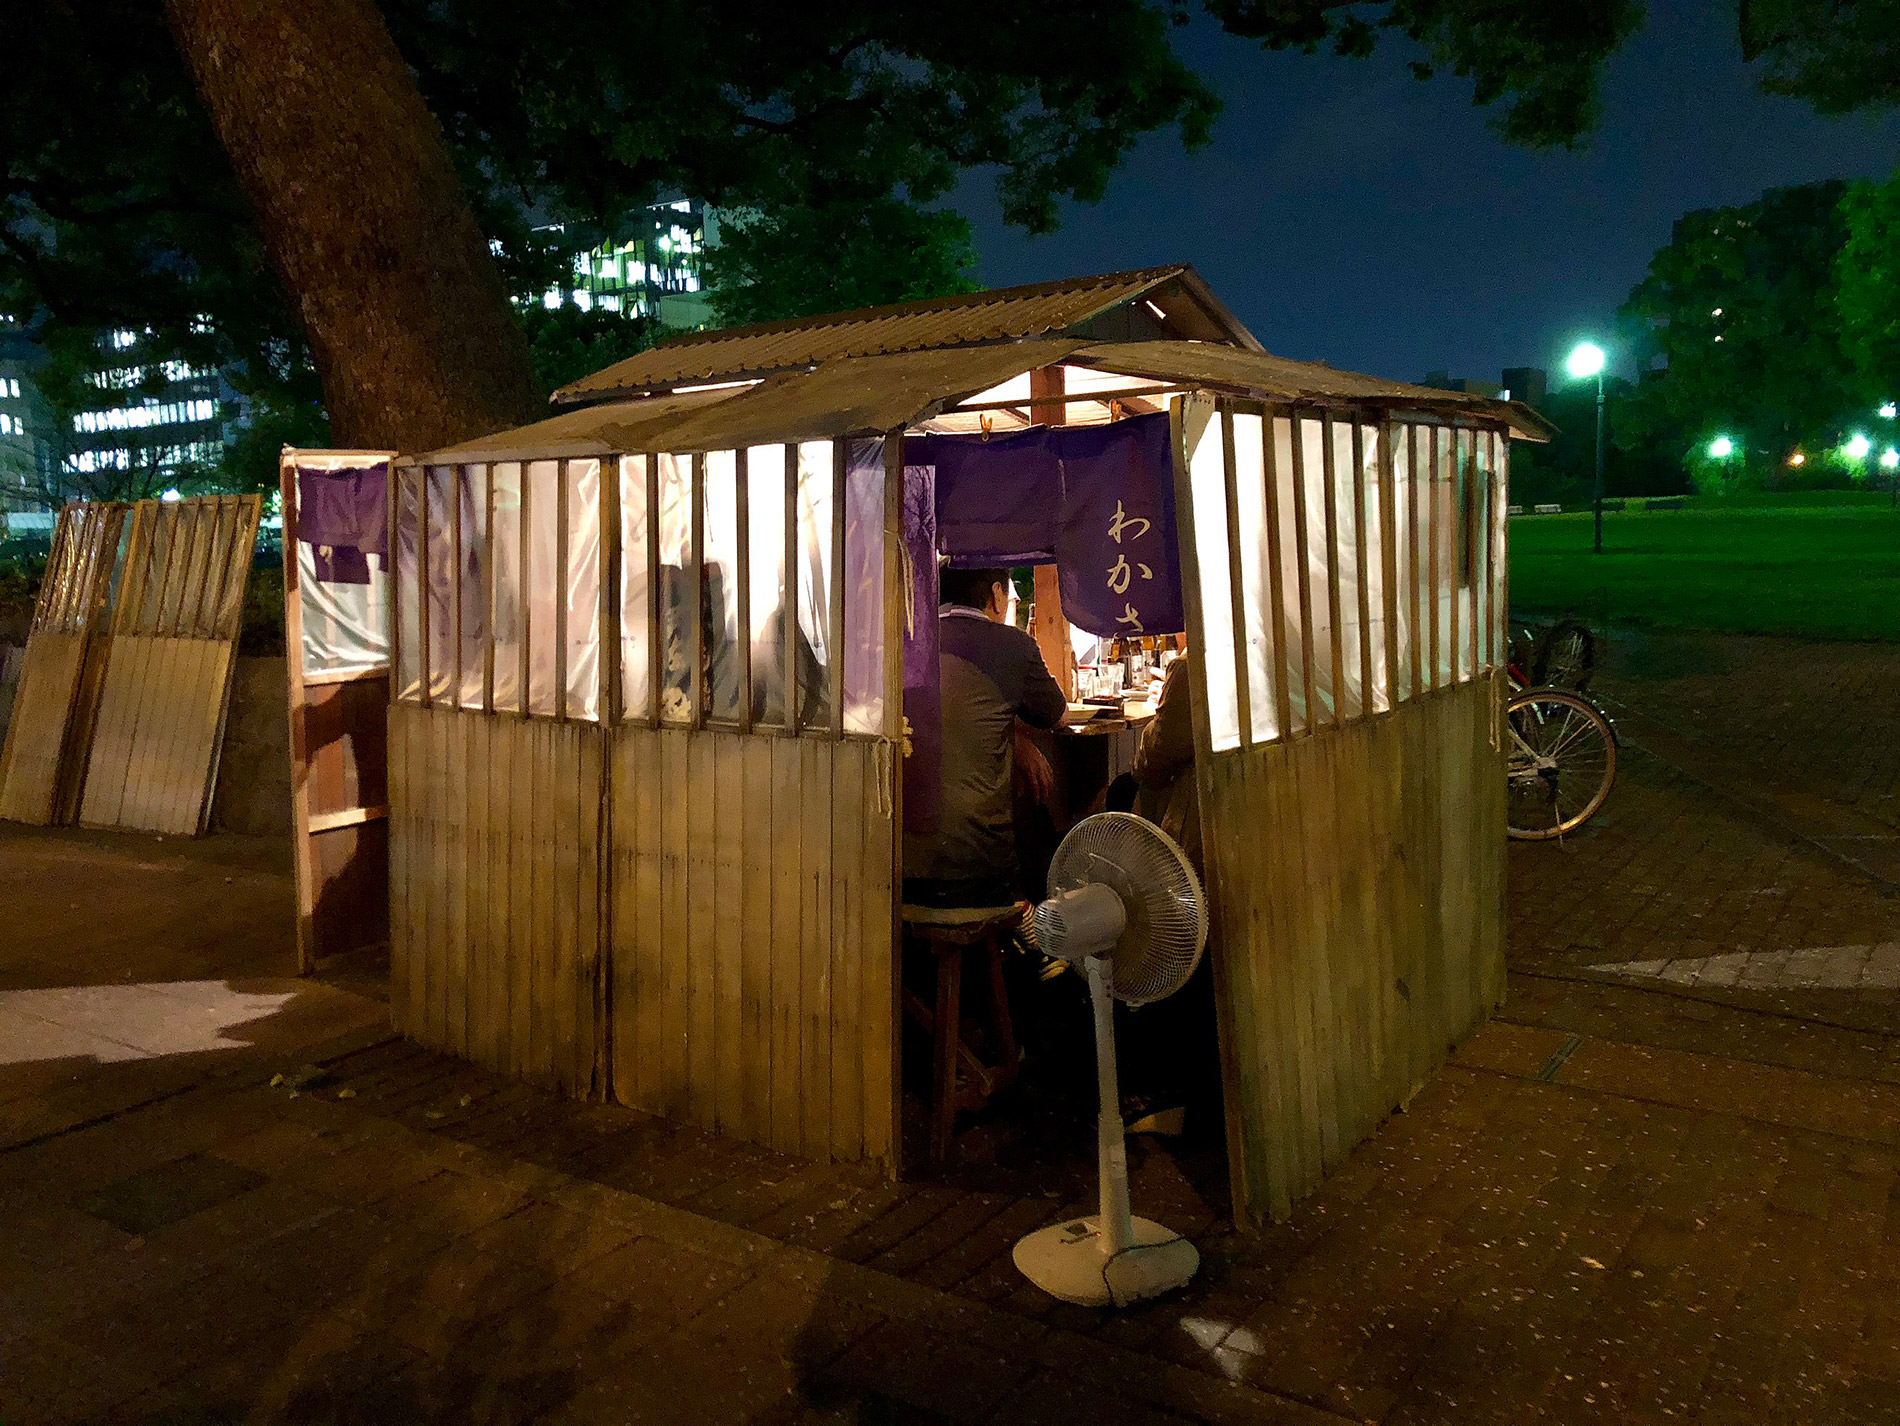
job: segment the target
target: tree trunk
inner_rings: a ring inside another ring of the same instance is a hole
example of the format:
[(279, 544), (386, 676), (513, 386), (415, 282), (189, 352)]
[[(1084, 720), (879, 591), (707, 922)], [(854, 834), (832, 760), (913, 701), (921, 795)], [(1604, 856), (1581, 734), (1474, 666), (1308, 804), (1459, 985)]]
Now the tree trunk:
[(534, 419), (545, 411), (534, 391), (525, 339), (513, 319), (504, 286), (442, 137), (372, 0), (166, 0), (172, 33), (256, 215), (264, 244), (309, 337), (336, 440), (340, 445), (420, 451)]

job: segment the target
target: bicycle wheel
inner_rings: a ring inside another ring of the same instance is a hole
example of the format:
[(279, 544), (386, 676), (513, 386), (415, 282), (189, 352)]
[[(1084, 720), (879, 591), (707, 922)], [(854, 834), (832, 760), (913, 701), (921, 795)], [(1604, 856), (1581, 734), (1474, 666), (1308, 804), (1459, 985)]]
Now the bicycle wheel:
[(1596, 648), (1594, 636), (1588, 627), (1575, 620), (1565, 619), (1552, 626), (1536, 641), (1530, 664), (1531, 681), (1535, 686), (1564, 688), (1582, 693), (1587, 687), (1596, 667)]
[(1617, 761), (1615, 736), (1606, 718), (1591, 702), (1576, 693), (1556, 688), (1535, 688), (1514, 696), (1507, 707), (1507, 828), (1511, 839), (1542, 840), (1560, 837), (1583, 825), (1602, 807), (1613, 785)]

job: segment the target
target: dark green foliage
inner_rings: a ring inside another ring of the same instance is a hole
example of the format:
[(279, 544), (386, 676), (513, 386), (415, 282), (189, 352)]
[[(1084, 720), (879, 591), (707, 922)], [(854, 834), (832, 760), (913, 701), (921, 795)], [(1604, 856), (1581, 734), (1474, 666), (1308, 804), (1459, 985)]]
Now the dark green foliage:
[(1860, 182), (1850, 185), (1839, 206), (1846, 237), (1835, 266), (1842, 345), (1867, 391), (1883, 399), (1900, 391), (1900, 174), (1881, 182)]
[[(1752, 205), (1692, 212), (1676, 222), (1670, 244), (1659, 251), (1621, 311), (1644, 376), (1613, 417), (1620, 442), (1649, 448), (1687, 463), (1707, 488), (1783, 480), (1788, 456), (1798, 448), (1812, 459), (1833, 448), (1848, 425), (1872, 416), (1871, 404), (1843, 350), (1834, 272), (1847, 232), (1838, 208), (1845, 185), (1832, 181), (1769, 191)], [(1740, 448), (1726, 463), (1707, 460), (1706, 444), (1717, 435), (1728, 435)]]
[(722, 224), (721, 245), (707, 253), (712, 302), (722, 324), (738, 325), (811, 315), (814, 309), (812, 274), (825, 272), (826, 310), (847, 310), (976, 289), (969, 274), (976, 260), (967, 221), (954, 211), (922, 210), (894, 198), (865, 204), (803, 207), (778, 213), (729, 216)]
[(572, 304), (550, 309), (532, 300), (518, 308), (518, 315), (527, 333), (536, 384), (543, 394), (650, 347), (665, 334), (655, 320), (596, 308), (584, 312)]
[(1744, 57), (1763, 66), (1762, 85), (1767, 91), (1803, 99), (1821, 113), (1842, 113), (1864, 108), (1891, 107), (1900, 97), (1900, 4), (1893, 0), (1741, 0), (1740, 13)]
[(1207, 0), (1207, 8), (1233, 33), (1258, 40), (1269, 49), (1296, 48), (1312, 54), (1324, 45), (1340, 55), (1360, 57), (1372, 54), (1381, 28), (1401, 34), (1422, 48), (1427, 58), (1410, 66), (1421, 80), (1443, 69), (1472, 81), (1475, 104), (1504, 106), (1494, 125), (1508, 141), (1532, 147), (1573, 147), (1599, 124), (1600, 76), (1603, 63), (1639, 26), (1644, 15), (1641, 0), (1381, 0), (1375, 4), (1337, 4), (1319, 0)]

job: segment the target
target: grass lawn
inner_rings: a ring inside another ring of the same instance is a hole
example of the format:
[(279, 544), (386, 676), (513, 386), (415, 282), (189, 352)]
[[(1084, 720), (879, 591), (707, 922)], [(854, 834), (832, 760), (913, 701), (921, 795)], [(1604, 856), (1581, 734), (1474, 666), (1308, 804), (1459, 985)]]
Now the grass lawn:
[(1783, 496), (1781, 505), (1701, 501), (1681, 510), (1605, 512), (1603, 554), (1593, 554), (1590, 513), (1521, 517), (1510, 519), (1510, 598), (1514, 615), (1572, 615), (1601, 622), (1632, 622), (1668, 627), (1848, 640), (1900, 640), (1900, 514), (1885, 498), (1831, 498)]

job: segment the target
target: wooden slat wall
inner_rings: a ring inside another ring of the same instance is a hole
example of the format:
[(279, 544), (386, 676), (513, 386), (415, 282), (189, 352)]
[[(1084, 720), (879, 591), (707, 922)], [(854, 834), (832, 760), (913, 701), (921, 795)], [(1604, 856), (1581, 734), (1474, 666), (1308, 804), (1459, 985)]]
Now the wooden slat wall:
[(114, 503), (71, 503), (61, 511), (29, 638), (6, 743), (0, 750), (0, 817), (43, 826), (73, 821), (96, 717), (103, 656), (100, 635), (127, 506)]
[(261, 496), (200, 497), (176, 502), (140, 502), (136, 509), (106, 660), (104, 683), (79, 816), (83, 824), (189, 835), (201, 832), (208, 814), (228, 707), (236, 643), (261, 507)]
[(597, 1093), (603, 1081), (598, 1049), (603, 966), (600, 906), (600, 810), (606, 798), (604, 733), (590, 724), (526, 719), (399, 702), (389, 708), (391, 1011), (395, 1028), (419, 1042), (580, 1097)]
[(1256, 1219), (1280, 1218), (1442, 1062), (1449, 1046), (1474, 1030), (1503, 996), (1504, 787), (1490, 741), (1492, 682), (1487, 679), (1425, 695), (1399, 714), (1345, 725), (1328, 735), (1238, 750), (1214, 759), (1202, 814), (1210, 875), (1219, 888), (1211, 940), (1223, 975), (1222, 993), (1239, 1034), (1235, 1141), (1237, 1196)]
[(624, 725), (612, 734), (612, 823), (608, 871), (612, 904), (612, 1041), (614, 1095), (629, 1105), (819, 1160), (892, 1159), (896, 1144), (895, 1107), (888, 1080), (867, 1067), (891, 1064), (894, 1040), (893, 808), (890, 770), (881, 743)]
[[(1338, 551), (1334, 515), (1341, 495), (1365, 511), (1364, 433), (1355, 434), (1353, 469), (1339, 470), (1329, 431), (1322, 445), (1331, 502), (1322, 521), (1295, 522), (1293, 548), (1274, 552), (1304, 575), (1314, 538), (1327, 541), (1323, 589), (1316, 579), (1307, 611), (1343, 605), (1338, 574), (1353, 561), (1360, 628), (1352, 648), (1343, 646), (1339, 619), (1321, 639), (1310, 623), (1266, 661), (1277, 692), (1320, 653), (1361, 663), (1405, 701), (1375, 714), (1370, 694), (1338, 700), (1333, 716), (1318, 729), (1266, 742), (1242, 719), (1242, 747), (1213, 753), (1206, 673), (1192, 663), (1203, 848), (1213, 906), (1210, 952), (1214, 968), (1228, 1112), (1229, 1155), (1238, 1218), (1245, 1223), (1284, 1217), (1503, 997), (1504, 782), (1494, 714), (1502, 673), (1475, 669), (1488, 648), (1475, 622), (1497, 614), (1467, 592), (1437, 619), (1434, 587), (1489, 589), (1503, 544), (1469, 538), (1496, 493), (1460, 505), (1450, 494), (1454, 451), (1470, 452), (1489, 432), (1459, 431), (1441, 450), (1436, 429), (1418, 433), (1435, 458), (1406, 464), (1421, 528), (1427, 559), (1413, 561), (1410, 589), (1383, 588), (1381, 613), (1421, 607), (1436, 632), (1441, 676), (1428, 658), (1402, 664), (1389, 626), (1386, 638), (1371, 639), (1366, 571), (1396, 569), (1396, 541), (1421, 539), (1421, 529), (1395, 530), (1382, 516), (1399, 502), (1380, 490), (1380, 548)], [(1177, 512), (1181, 521), (1183, 588), (1191, 631), (1207, 626), (1196, 557), (1197, 481), (1219, 479), (1227, 510), (1239, 480), (1266, 479), (1271, 509), (1271, 455), (1267, 471), (1239, 470), (1231, 457), (1234, 416), (1201, 399), (1177, 414)], [(1217, 476), (1184, 458), (1202, 439), (1224, 439), (1228, 453)], [(1410, 428), (1382, 427), (1381, 445), (1411, 439)], [(1473, 564), (1462, 579), (1450, 556), (1464, 548)], [(1296, 433), (1292, 445), (1296, 470), (1311, 464)], [(1459, 520), (1468, 540), (1457, 544), (1442, 502)], [(1244, 535), (1230, 517), (1223, 532), (1231, 541)], [(1291, 413), (1295, 420), (1331, 420), (1325, 413)]]

